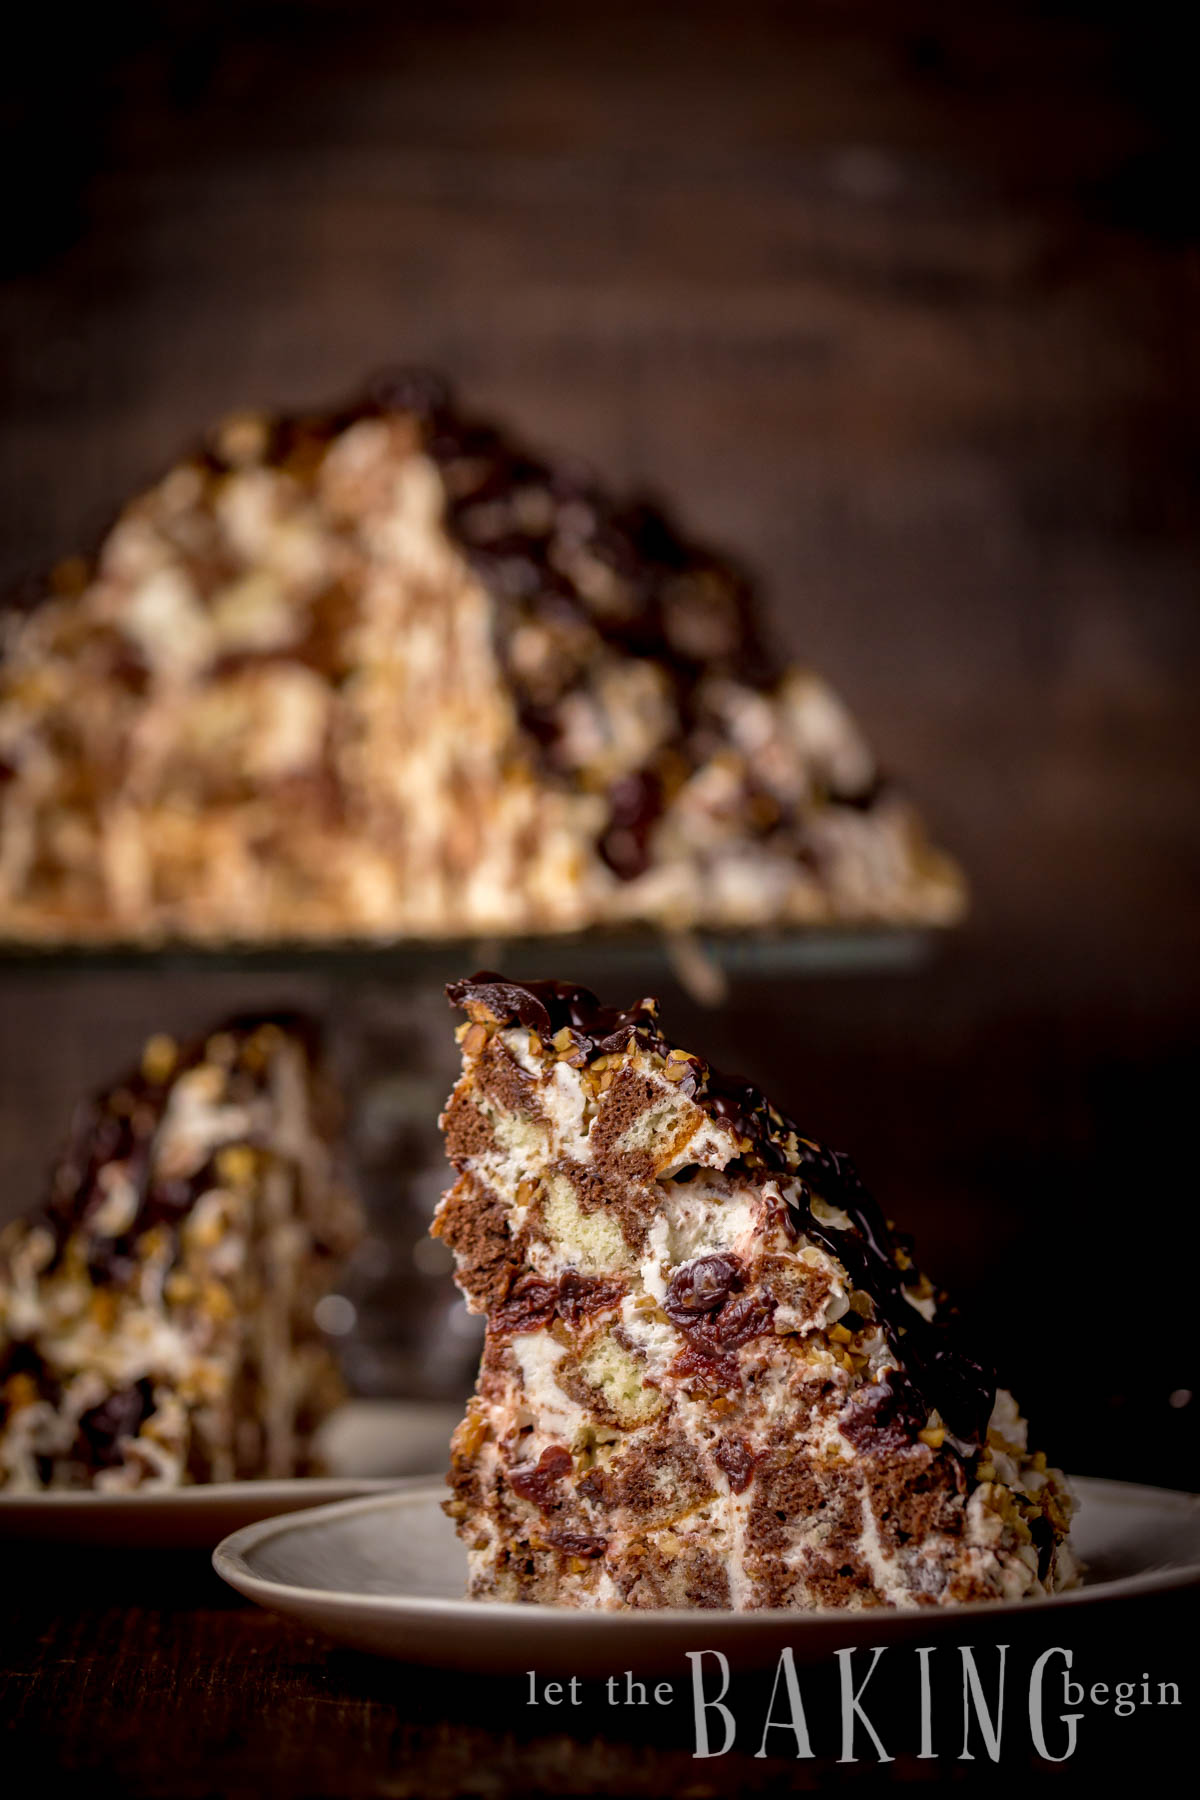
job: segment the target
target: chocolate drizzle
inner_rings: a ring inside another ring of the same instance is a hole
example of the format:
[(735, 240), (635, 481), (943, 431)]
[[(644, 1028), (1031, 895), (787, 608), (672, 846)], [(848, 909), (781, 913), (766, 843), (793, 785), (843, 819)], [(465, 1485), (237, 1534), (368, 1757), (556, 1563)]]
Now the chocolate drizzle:
[[(686, 543), (659, 509), (643, 501), (621, 506), (603, 493), (579, 466), (543, 462), (487, 426), (465, 418), (454, 409), (445, 387), (409, 377), (387, 396), (408, 398), (447, 488), (446, 527), (497, 603), (495, 643), (524, 728), (550, 773), (570, 779), (574, 772), (566, 739), (566, 697), (589, 687), (601, 648), (657, 664), (673, 697), (676, 729), (645, 766), (621, 776), (608, 790), (609, 820), (599, 837), (598, 852), (620, 880), (642, 874), (650, 862), (650, 837), (682, 768), (696, 767), (703, 758), (703, 741), (714, 729), (700, 690), (704, 678), (716, 672), (764, 688), (779, 674), (758, 636), (753, 592), (747, 579), (729, 563)], [(510, 653), (522, 626), (531, 622), (544, 631), (543, 653), (532, 668)]]
[[(607, 790), (609, 817), (598, 834), (597, 853), (621, 880), (633, 880), (649, 866), (653, 830), (680, 784), (727, 735), (705, 692), (711, 677), (730, 678), (761, 692), (773, 689), (782, 671), (760, 633), (754, 584), (731, 560), (685, 540), (661, 509), (641, 498), (623, 503), (605, 492), (579, 463), (541, 459), (488, 424), (461, 412), (444, 380), (424, 369), (402, 369), (377, 375), (357, 402), (322, 414), (282, 416), (271, 422), (263, 460), (309, 483), (334, 437), (364, 419), (403, 420), (440, 473), (445, 491), (445, 529), (494, 600), (494, 646), (527, 738), (548, 776), (570, 783), (579, 775), (568, 739), (569, 697), (591, 691), (605, 653), (652, 663), (660, 673), (675, 716), (671, 730), (642, 766), (621, 774)], [(746, 785), (746, 829), (768, 834), (786, 822), (770, 798)], [(876, 796), (871, 786), (851, 795), (828, 794), (831, 803), (870, 808)], [(218, 440), (206, 453), (205, 465), (218, 476), (229, 471)], [(527, 655), (531, 624), (540, 640), (537, 657)]]
[(566, 1027), (588, 1057), (624, 1049), (633, 1036), (663, 1053), (670, 1047), (655, 1025), (656, 1000), (645, 999), (626, 1011), (602, 1006), (594, 993), (583, 987), (550, 980), (512, 982), (497, 973), (482, 971), (470, 978), (448, 984), (445, 991), (452, 1005), (464, 1009), (473, 1003), (485, 1007), (499, 1022), (518, 1022), (548, 1041)]
[[(747, 1079), (723, 1074), (693, 1058), (700, 1075), (694, 1101), (731, 1127), (741, 1142), (740, 1164), (751, 1177), (789, 1181), (787, 1201), (792, 1224), (843, 1264), (854, 1287), (870, 1297), (901, 1373), (890, 1377), (881, 1425), (912, 1437), (934, 1407), (963, 1449), (984, 1443), (995, 1396), (996, 1372), (962, 1342), (956, 1317), (943, 1307), (931, 1322), (908, 1299), (900, 1245), (850, 1159), (807, 1138)], [(549, 1040), (566, 1027), (588, 1058), (626, 1048), (633, 1039), (660, 1055), (671, 1048), (657, 1026), (657, 1002), (647, 999), (623, 1013), (603, 1006), (589, 989), (553, 981), (513, 982), (488, 971), (447, 986), (447, 997), (457, 1008), (480, 1007), (501, 1023), (519, 1022)], [(816, 1216), (815, 1199), (847, 1215), (851, 1229), (838, 1228)]]

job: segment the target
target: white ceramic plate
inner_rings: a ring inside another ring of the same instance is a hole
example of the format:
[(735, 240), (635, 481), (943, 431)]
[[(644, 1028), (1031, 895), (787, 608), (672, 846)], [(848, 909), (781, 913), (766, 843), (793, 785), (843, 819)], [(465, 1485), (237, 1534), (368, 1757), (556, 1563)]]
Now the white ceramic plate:
[(860, 1641), (875, 1644), (950, 1628), (967, 1618), (1078, 1606), (1200, 1582), (1200, 1496), (1085, 1478), (1074, 1484), (1082, 1504), (1074, 1536), (1090, 1572), (1086, 1586), (1051, 1599), (936, 1609), (751, 1613), (678, 1611), (595, 1613), (548, 1607), (474, 1602), (464, 1599), (465, 1554), (440, 1508), (444, 1485), (414, 1482), (403, 1490), (250, 1526), (225, 1540), (214, 1553), (214, 1566), (223, 1579), (249, 1598), (354, 1647), (429, 1666), (515, 1674), (532, 1665), (587, 1675), (625, 1666), (676, 1663), (687, 1648), (721, 1648), (736, 1665), (772, 1661), (786, 1642), (800, 1655), (818, 1656)]
[(448, 1460), (448, 1440), (461, 1415), (462, 1407), (391, 1401), (352, 1401), (337, 1410), (323, 1428), (318, 1441), (329, 1476), (198, 1485), (171, 1490), (112, 1494), (68, 1490), (19, 1495), (0, 1491), (0, 1536), (116, 1547), (210, 1548), (230, 1533), (255, 1522), (346, 1499), (394, 1489), (398, 1479), (442, 1471)]

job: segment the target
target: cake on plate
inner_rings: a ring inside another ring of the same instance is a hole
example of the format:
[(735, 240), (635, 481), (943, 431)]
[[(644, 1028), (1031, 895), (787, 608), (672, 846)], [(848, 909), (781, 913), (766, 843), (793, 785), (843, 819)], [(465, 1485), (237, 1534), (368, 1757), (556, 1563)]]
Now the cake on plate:
[(11, 1491), (90, 1487), (113, 1492), (309, 1472), (313, 1430), (342, 1394), (336, 1368), (313, 1314), (358, 1234), (358, 1208), (338, 1170), (338, 1099), (318, 1063), (315, 1034), (306, 1020), (283, 1016), (235, 1021), (182, 1048), (164, 1034), (149, 1039), (139, 1068), (110, 1090), (80, 1105), (41, 1211), (0, 1231), (0, 1489)]
[(434, 380), (397, 376), (340, 411), (291, 417), (239, 414), (124, 509), (94, 558), (70, 557), (0, 635), (0, 937), (18, 941), (261, 941), (527, 934), (605, 926), (718, 927), (880, 921), (942, 925), (961, 915), (964, 885), (954, 863), (930, 847), (914, 809), (881, 775), (856, 725), (816, 672), (779, 665), (763, 646), (749, 584), (731, 564), (681, 537), (655, 509), (614, 500), (574, 466), (537, 457), (457, 410)]
[(485, 972), (446, 990), (468, 1018), (459, 1031), (464, 1069), (441, 1122), (457, 1181), (441, 1201), (432, 1230), (450, 1246), (467, 1306), (487, 1319), (477, 1391), (453, 1439), (448, 1510), (467, 1548), (473, 1597), (597, 1608), (803, 1608), (952, 1603), (1049, 1594), (1076, 1578), (1068, 1537), (1072, 1501), (1063, 1477), (1028, 1447), (1026, 1423), (990, 1368), (964, 1343), (955, 1313), (918, 1268), (845, 1156), (818, 1146), (749, 1083), (727, 1077), (664, 1036), (653, 1000), (621, 1012), (601, 1006), (588, 990), (550, 981), (515, 983)]

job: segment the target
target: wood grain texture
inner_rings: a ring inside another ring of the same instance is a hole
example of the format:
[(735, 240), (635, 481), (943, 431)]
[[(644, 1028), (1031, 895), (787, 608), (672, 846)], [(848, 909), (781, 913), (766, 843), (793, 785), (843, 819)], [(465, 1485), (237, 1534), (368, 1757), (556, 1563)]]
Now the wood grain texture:
[[(836, 1665), (803, 1676), (816, 1756), (811, 1764), (788, 1756), (795, 1743), (786, 1731), (771, 1736), (768, 1756), (756, 1759), (770, 1695), (771, 1672), (745, 1675), (730, 1692), (739, 1735), (729, 1756), (698, 1762), (687, 1664), (661, 1673), (673, 1681), (672, 1705), (642, 1710), (609, 1707), (599, 1682), (582, 1687), (580, 1707), (528, 1706), (524, 1675), (486, 1680), (401, 1665), (341, 1650), (232, 1596), (199, 1559), (147, 1552), (133, 1556), (23, 1558), (0, 1595), (0, 1744), (14, 1792), (73, 1792), (90, 1783), (134, 1800), (340, 1796), (347, 1800), (442, 1800), (442, 1796), (774, 1794), (891, 1776), (910, 1784), (973, 1774), (973, 1764), (954, 1764), (961, 1746), (961, 1701), (936, 1721), (939, 1763), (920, 1762), (911, 1668), (901, 1661), (888, 1674), (891, 1697), (872, 1691), (870, 1714), (894, 1763), (838, 1769)], [(1179, 1636), (1187, 1619), (1186, 1599), (1144, 1605), (1074, 1626), (1061, 1614), (1053, 1640), (1070, 1648), (1085, 1679), (1180, 1680)], [(1148, 1742), (1163, 1759), (1184, 1752), (1187, 1714), (1183, 1706), (1124, 1721), (1089, 1711), (1067, 1778), (1144, 1770)], [(1006, 1623), (1012, 1684), (1004, 1746), (1005, 1773), (1026, 1782), (1050, 1772), (1031, 1755), (1022, 1709), (1030, 1661), (1047, 1643), (1044, 1626)]]

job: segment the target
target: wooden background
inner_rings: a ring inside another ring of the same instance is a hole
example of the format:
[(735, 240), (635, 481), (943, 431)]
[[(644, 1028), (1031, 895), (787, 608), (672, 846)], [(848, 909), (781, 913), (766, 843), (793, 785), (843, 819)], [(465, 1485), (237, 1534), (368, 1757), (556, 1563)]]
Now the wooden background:
[[(851, 1149), (895, 1216), (916, 1227), (928, 1261), (993, 1331), (1050, 1451), (1076, 1469), (1198, 1486), (1189, 1256), (1196, 1252), (1190, 1134), (1200, 1060), (1198, 741), (1196, 234), (1182, 56), (1163, 8), (924, 4), (693, 5), (305, 4), (127, 6), (73, 25), (26, 15), (0, 75), (8, 189), (1, 299), (0, 572), (16, 581), (97, 534), (115, 505), (226, 407), (335, 397), (387, 362), (430, 361), (535, 440), (583, 453), (619, 484), (654, 487), (700, 530), (758, 565), (780, 636), (834, 679), (972, 875), (976, 906), (970, 926), (918, 976), (738, 985), (724, 1014), (702, 1018), (676, 994), (668, 1014), (683, 1038), (760, 1078), (820, 1135)], [(76, 1087), (120, 1066), (146, 1028), (194, 1020), (250, 993), (234, 977), (39, 977), (0, 971), (0, 1208), (26, 1205)]]

